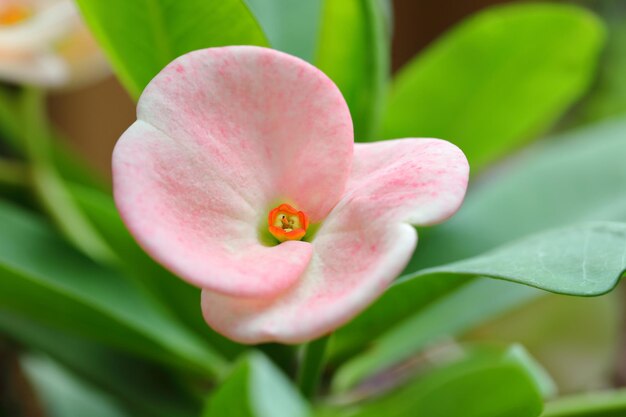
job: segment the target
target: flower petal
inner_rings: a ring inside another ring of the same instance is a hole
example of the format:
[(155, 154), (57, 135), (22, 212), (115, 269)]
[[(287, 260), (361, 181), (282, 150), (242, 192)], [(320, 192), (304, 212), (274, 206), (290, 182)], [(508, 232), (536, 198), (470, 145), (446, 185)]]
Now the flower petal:
[[(400, 223), (387, 228), (366, 228), (352, 232), (344, 231), (334, 233), (330, 231), (317, 237), (314, 243), (314, 255), (309, 267), (297, 285), (275, 298), (246, 299), (226, 296), (205, 289), (202, 293), (202, 307), (204, 318), (213, 329), (238, 342), (251, 344), (264, 342), (301, 343), (314, 339), (330, 332), (349, 320), (381, 294), (392, 280), (401, 272), (415, 248), (417, 235), (413, 227)], [(341, 217), (348, 221), (350, 212), (346, 210)]]
[[(307, 267), (312, 253), (312, 245), (306, 242), (294, 241), (272, 247), (261, 246), (258, 237), (258, 228), (261, 214), (255, 204), (260, 200), (256, 184), (245, 176), (238, 177), (237, 167), (224, 167), (224, 172), (206, 169), (215, 165), (220, 156), (203, 150), (192, 142), (185, 147), (144, 121), (137, 121), (124, 134), (116, 146), (113, 159), (114, 193), (117, 206), (127, 226), (143, 248), (166, 267), (194, 285), (237, 296), (266, 296), (280, 292), (294, 283)], [(248, 193), (242, 193), (241, 188), (249, 185)]]
[(267, 227), (267, 215), (278, 199), (285, 199), (314, 219), (322, 219), (338, 201), (346, 184), (352, 157), (352, 128), (347, 106), (333, 83), (318, 70), (303, 61), (272, 50), (254, 47), (226, 47), (196, 51), (175, 60), (152, 81), (140, 99), (137, 122), (120, 138), (113, 155), (114, 194), (120, 212), (131, 232), (148, 253), (184, 279), (195, 285), (232, 296), (255, 297), (274, 296), (295, 283), (308, 265), (312, 252), (311, 243), (294, 241), (271, 247), (261, 245), (258, 230)]
[(462, 203), (468, 185), (469, 166), (466, 158), (462, 151), (449, 142), (437, 139), (398, 139), (375, 143), (355, 145), (354, 163), (343, 204), (356, 199), (370, 211), (371, 218), (393, 223), (393, 220), (421, 226), (434, 224), (444, 221), (455, 213)]
[[(293, 206), (305, 212), (314, 223), (323, 219), (339, 200), (344, 191), (352, 160), (353, 144), (352, 124), (348, 108), (339, 90), (322, 72), (306, 62), (294, 57), (271, 49), (249, 46), (232, 46), (195, 51), (178, 58), (153, 79), (141, 97), (138, 107), (138, 118), (151, 124), (181, 142), (196, 142), (208, 152), (220, 152), (226, 155), (221, 165), (232, 163), (246, 164), (247, 175), (264, 178), (265, 204), (289, 199)], [(209, 168), (221, 169), (219, 163)], [(273, 207), (262, 206), (268, 211)]]
[(299, 283), (275, 299), (239, 299), (204, 290), (202, 297), (203, 314), (208, 324), (228, 337), (243, 343), (255, 343), (271, 341), (299, 343), (319, 337), (347, 322), (381, 294), (406, 265), (416, 245), (417, 237), (415, 229), (406, 223), (429, 224), (443, 220), (453, 214), (461, 204), (466, 189), (469, 171), (467, 161), (461, 151), (450, 143), (434, 139), (405, 139), (356, 146), (355, 160), (346, 195), (326, 219), (313, 241), (314, 253), (311, 263)]

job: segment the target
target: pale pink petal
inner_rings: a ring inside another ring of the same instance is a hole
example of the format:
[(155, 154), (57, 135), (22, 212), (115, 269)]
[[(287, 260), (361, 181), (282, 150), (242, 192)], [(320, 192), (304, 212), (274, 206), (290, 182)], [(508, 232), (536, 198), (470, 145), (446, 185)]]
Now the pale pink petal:
[(255, 343), (271, 341), (299, 343), (316, 338), (330, 332), (355, 316), (381, 294), (406, 265), (415, 247), (417, 236), (414, 228), (408, 224), (433, 224), (450, 216), (459, 208), (465, 193), (468, 177), (468, 163), (461, 151), (449, 142), (431, 139), (405, 139), (356, 146), (354, 166), (346, 195), (325, 221), (313, 242), (314, 252), (312, 261), (299, 283), (275, 299), (240, 299), (229, 297), (207, 290), (203, 290), (202, 303), (204, 318), (214, 329), (241, 343)]
[(312, 254), (312, 245), (306, 242), (294, 241), (272, 247), (259, 244), (258, 231), (263, 215), (259, 210), (260, 192), (252, 181), (246, 194), (241, 192), (249, 178), (238, 178), (236, 171), (223, 177), (224, 173), (206, 169), (214, 164), (215, 154), (200, 151), (195, 145), (182, 146), (149, 124), (139, 121), (132, 125), (116, 146), (114, 156), (114, 189), (116, 204), (126, 224), (143, 248), (170, 270), (195, 285), (239, 296), (264, 296), (282, 291), (298, 279), (307, 266)]
[(267, 215), (274, 205), (286, 202), (307, 213), (313, 221), (319, 221), (338, 201), (345, 187), (352, 159), (352, 128), (348, 110), (337, 88), (318, 70), (303, 61), (272, 50), (254, 47), (226, 47), (193, 52), (174, 61), (151, 82), (140, 99), (137, 122), (124, 134), (116, 146), (113, 157), (114, 195), (120, 212), (131, 232), (148, 253), (186, 280), (201, 287), (234, 296), (265, 297), (282, 292), (300, 278), (311, 258), (312, 246), (306, 242), (288, 242), (271, 247), (260, 244), (258, 234), (260, 229), (267, 227)]
[(466, 157), (461, 150), (449, 142), (437, 139), (399, 139), (367, 144), (356, 144), (352, 171), (343, 204), (352, 199), (357, 200), (370, 211), (371, 219), (391, 223), (395, 220), (420, 226), (436, 224), (445, 220), (457, 211), (463, 200), (468, 183), (469, 167)]
[(274, 50), (250, 46), (233, 46), (196, 51), (178, 58), (165, 69), (148, 85), (138, 104), (138, 118), (151, 124), (182, 143), (192, 142), (207, 152), (222, 154), (208, 169), (219, 170), (225, 165), (236, 164), (242, 168), (239, 174), (261, 178), (265, 204), (288, 199), (300, 210), (305, 211), (313, 223), (323, 219), (342, 196), (352, 163), (353, 141), (352, 123), (348, 107), (336, 86), (319, 70), (302, 60)]

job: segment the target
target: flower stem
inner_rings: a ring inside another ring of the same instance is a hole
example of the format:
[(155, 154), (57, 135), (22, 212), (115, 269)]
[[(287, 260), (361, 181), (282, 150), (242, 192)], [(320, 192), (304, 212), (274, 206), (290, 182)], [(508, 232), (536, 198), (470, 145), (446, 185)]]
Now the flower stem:
[(302, 394), (308, 399), (312, 399), (315, 395), (317, 391), (321, 374), (323, 369), (327, 344), (330, 338), (330, 335), (312, 341), (303, 347), (303, 354), (298, 376), (298, 385)]

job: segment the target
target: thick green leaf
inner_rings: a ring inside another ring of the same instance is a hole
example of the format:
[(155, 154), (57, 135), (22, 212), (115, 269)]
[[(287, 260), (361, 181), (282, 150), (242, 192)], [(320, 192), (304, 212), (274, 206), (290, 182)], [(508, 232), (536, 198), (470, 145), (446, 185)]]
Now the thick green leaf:
[(349, 105), (354, 124), (356, 141), (364, 141), (374, 139), (374, 134), (378, 127), (382, 110), (382, 102), (386, 89), (389, 75), (390, 35), (390, 8), (386, 0), (324, 0), (322, 12), (323, 19), (315, 64), (337, 84)]
[(451, 274), (483, 276), (507, 280), (562, 294), (582, 296), (595, 296), (603, 294), (613, 289), (626, 269), (626, 223), (608, 222), (598, 222), (549, 231), (516, 242), (472, 258), (420, 271), (403, 279), (419, 279), (419, 277), (434, 274)]
[(309, 415), (308, 406), (297, 390), (277, 368), (264, 356), (257, 352), (251, 352), (235, 367), (230, 375), (211, 396), (204, 413), (203, 417), (304, 417)]
[[(463, 276), (486, 276), (516, 282), (551, 291), (573, 295), (589, 296), (602, 294), (612, 289), (626, 269), (626, 223), (614, 223), (604, 222), (571, 227), (542, 233), (470, 259), (421, 271), (402, 278), (396, 285), (397, 291), (404, 291), (404, 283), (430, 276), (443, 274), (439, 279), (446, 279), (446, 274), (457, 274)], [(340, 370), (335, 381), (335, 386), (340, 390), (348, 388), (360, 380), (409, 357), (429, 343), (439, 338), (465, 331), (489, 317), (537, 296), (537, 292), (513, 289), (508, 293), (488, 284), (482, 285), (480, 279), (439, 300), (430, 307), (392, 327), (376, 340), (370, 349), (346, 363)], [(469, 296), (464, 290), (470, 291)]]
[(467, 155), (474, 172), (548, 127), (586, 90), (594, 73), (595, 64), (604, 39), (604, 32), (600, 21), (587, 11), (573, 6), (550, 4), (517, 4), (492, 8), (473, 16), (452, 30), (401, 70), (394, 83), (390, 93), (383, 123), (383, 138), (415, 137), (438, 137), (450, 140), (459, 146)]
[(470, 353), (461, 359), (448, 365), (438, 367), (388, 395), (368, 403), (359, 404), (341, 409), (326, 409), (319, 412), (319, 417), (393, 417), (416, 416), (441, 417), (461, 416), (466, 417), (531, 417), (540, 415), (542, 408), (541, 392), (540, 385), (544, 382), (536, 379), (536, 365), (520, 346), (516, 346), (507, 350), (490, 350), (483, 352)]
[(76, 0), (88, 25), (108, 56), (116, 72), (131, 95), (136, 99), (150, 80), (166, 65), (177, 57), (191, 51), (209, 47), (246, 44), (257, 45), (266, 45), (266, 40), (259, 26), (242, 0), (109, 0), (104, 2), (100, 0)]
[(547, 403), (545, 410), (541, 417), (623, 417), (626, 413), (626, 390), (620, 390), (618, 391), (612, 391), (585, 394), (560, 398), (554, 401)]
[(91, 261), (67, 245), (43, 223), (13, 206), (0, 202), (0, 302), (4, 309), (15, 312), (40, 322), (93, 338), (100, 341), (200, 373), (216, 376), (224, 373), (226, 365), (220, 357), (172, 318), (128, 280), (122, 276)]
[(321, 6), (322, 0), (244, 0), (257, 19), (264, 31), (272, 48), (280, 50), (312, 62), (315, 52), (320, 24)]
[(116, 397), (132, 414), (147, 417), (192, 417), (197, 415), (200, 408), (199, 401), (181, 389), (181, 384), (164, 370), (140, 358), (126, 355), (94, 342), (33, 322), (4, 310), (0, 310), (0, 334), (7, 338), (32, 351), (45, 354), (86, 384)]

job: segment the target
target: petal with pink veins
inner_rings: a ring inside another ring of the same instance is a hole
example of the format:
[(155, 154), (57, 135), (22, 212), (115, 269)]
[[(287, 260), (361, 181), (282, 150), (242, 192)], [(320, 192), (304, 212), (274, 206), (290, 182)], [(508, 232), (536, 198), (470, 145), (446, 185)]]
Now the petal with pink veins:
[(309, 242), (291, 241), (270, 248), (259, 242), (259, 229), (266, 226), (268, 212), (276, 203), (288, 201), (315, 221), (323, 219), (339, 200), (346, 186), (352, 159), (352, 124), (347, 106), (336, 86), (319, 70), (299, 59), (265, 48), (238, 46), (195, 51), (172, 61), (145, 89), (138, 106), (138, 119), (119, 140), (113, 155), (114, 194), (117, 206), (129, 230), (149, 254), (190, 283), (227, 296), (261, 298), (276, 296), (300, 280), (312, 257), (313, 247)]

